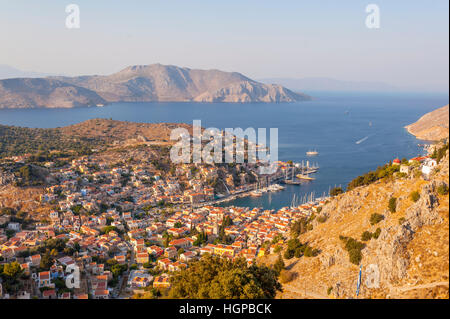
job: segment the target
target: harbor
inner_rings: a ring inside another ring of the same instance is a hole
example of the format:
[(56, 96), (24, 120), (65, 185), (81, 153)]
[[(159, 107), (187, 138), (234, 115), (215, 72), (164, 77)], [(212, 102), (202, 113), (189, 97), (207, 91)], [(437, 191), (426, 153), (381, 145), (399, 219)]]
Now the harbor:
[[(278, 169), (274, 174), (258, 176), (257, 182), (246, 186), (236, 190), (230, 191), (226, 194), (218, 194), (214, 200), (196, 205), (197, 207), (212, 205), (227, 206), (227, 203), (239, 200), (247, 200), (251, 202), (255, 202), (255, 207), (259, 201), (268, 201), (269, 207), (271, 203), (272, 195), (276, 197), (280, 196), (280, 193), (287, 191), (286, 195), (292, 192), (296, 197), (296, 201), (305, 202), (305, 198), (297, 196), (296, 192), (302, 185), (308, 187), (316, 178), (312, 176), (319, 171), (319, 167), (318, 163), (313, 163), (308, 160), (297, 163), (291, 162), (278, 162)], [(309, 194), (307, 198), (312, 198)], [(290, 200), (285, 202), (290, 202)]]

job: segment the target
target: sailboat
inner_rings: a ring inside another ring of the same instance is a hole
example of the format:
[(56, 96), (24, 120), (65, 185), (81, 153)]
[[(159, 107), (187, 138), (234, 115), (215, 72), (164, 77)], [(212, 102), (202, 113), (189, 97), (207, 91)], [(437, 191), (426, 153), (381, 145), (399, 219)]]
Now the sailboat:
[(318, 155), (318, 151), (316, 150), (310, 150), (306, 152), (306, 155), (309, 156), (314, 156)]
[(310, 177), (308, 173), (304, 174), (298, 174), (295, 176), (299, 179), (311, 181), (315, 180), (315, 178), (311, 177)]

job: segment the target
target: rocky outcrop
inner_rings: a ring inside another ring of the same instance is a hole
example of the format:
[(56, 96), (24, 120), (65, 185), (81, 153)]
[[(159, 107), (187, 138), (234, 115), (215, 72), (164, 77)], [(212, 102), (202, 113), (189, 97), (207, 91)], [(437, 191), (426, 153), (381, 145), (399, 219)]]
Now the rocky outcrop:
[(14, 176), (13, 174), (6, 171), (2, 168), (0, 166), (0, 186), (3, 186), (12, 183), (14, 180)]
[(380, 282), (385, 284), (400, 280), (406, 276), (406, 272), (410, 262), (410, 255), (407, 248), (409, 242), (413, 239), (415, 232), (425, 225), (430, 225), (442, 223), (442, 219), (434, 208), (438, 203), (436, 192), (437, 185), (435, 182), (425, 185), (420, 193), (420, 199), (406, 210), (406, 212), (403, 223), (397, 226), (391, 226), (382, 230), (378, 240), (369, 242), (367, 249), (365, 251), (365, 257), (378, 266), (381, 278)]

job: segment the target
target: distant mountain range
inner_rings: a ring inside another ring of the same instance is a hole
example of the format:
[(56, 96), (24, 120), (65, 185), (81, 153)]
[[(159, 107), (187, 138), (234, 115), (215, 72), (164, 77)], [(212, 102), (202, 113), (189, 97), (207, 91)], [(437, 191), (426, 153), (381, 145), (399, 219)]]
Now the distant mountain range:
[(349, 92), (353, 91), (362, 92), (382, 92), (401, 91), (402, 89), (383, 82), (368, 82), (348, 81), (344, 81), (330, 78), (316, 77), (309, 77), (307, 78), (271, 78), (259, 79), (263, 83), (277, 83), (286, 87), (292, 90), (311, 91), (345, 91)]
[(42, 73), (30, 71), (25, 71), (12, 67), (8, 65), (0, 64), (0, 80), (4, 79), (17, 78), (25, 78), (25, 77), (29, 78), (44, 77), (52, 75), (53, 74)]
[(73, 77), (57, 76), (42, 78), (24, 78), (0, 80), (0, 108), (43, 108), (88, 106), (122, 101), (127, 102), (145, 102), (160, 101), (183, 102), (191, 101), (200, 102), (239, 102), (243, 103), (254, 102), (292, 102), (310, 100), (309, 96), (301, 93), (297, 93), (276, 84), (264, 84), (250, 79), (239, 73), (214, 70), (198, 70), (158, 64), (149, 65), (131, 66), (111, 75), (103, 76), (98, 75)]

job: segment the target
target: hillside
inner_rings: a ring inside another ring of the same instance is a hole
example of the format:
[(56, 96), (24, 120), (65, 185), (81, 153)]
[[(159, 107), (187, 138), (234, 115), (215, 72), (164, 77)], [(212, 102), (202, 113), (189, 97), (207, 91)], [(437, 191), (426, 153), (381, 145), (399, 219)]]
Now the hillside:
[(423, 116), (416, 122), (405, 127), (409, 133), (413, 134), (419, 139), (433, 141), (438, 141), (445, 138), (449, 138), (449, 105), (445, 106), (428, 113)]
[(182, 102), (190, 101), (203, 102), (292, 102), (308, 100), (309, 96), (293, 92), (281, 86), (272, 84), (263, 84), (250, 79), (239, 73), (214, 70), (198, 70), (158, 64), (153, 65), (131, 66), (111, 75), (101, 76), (54, 77), (35, 79), (18, 79), (0, 80), (0, 108), (68, 107), (88, 106), (113, 102), (155, 102), (159, 101)]
[[(285, 261), (287, 267), (295, 276), (294, 280), (283, 285), (284, 292), (279, 294), (278, 298), (356, 298), (356, 291), (359, 268), (362, 264), (362, 282), (359, 298), (449, 298), (448, 282), (449, 262), (449, 194), (442, 194), (443, 184), (448, 187), (449, 169), (448, 149), (436, 171), (429, 180), (425, 180), (414, 171), (405, 177), (400, 176), (380, 180), (370, 185), (359, 187), (331, 199), (312, 222), (313, 229), (299, 236), (300, 241), (320, 249), (320, 254), (313, 258), (293, 258)], [(345, 244), (350, 237), (366, 245), (361, 251), (362, 260), (355, 264), (351, 262)], [(379, 274), (379, 286), (370, 284), (371, 273), (378, 270)], [(361, 236), (365, 232), (375, 233), (380, 228), (378, 237), (364, 241)], [(391, 197), (396, 197), (396, 211), (392, 212), (387, 208)], [(381, 214), (383, 219), (374, 225), (370, 222), (373, 214)], [(411, 193), (417, 191), (420, 196), (415, 203), (411, 196)], [(273, 263), (277, 255), (271, 255), (265, 262)]]
[(166, 144), (170, 142), (170, 133), (173, 128), (182, 127), (190, 130), (191, 126), (184, 124), (162, 123), (151, 124), (149, 123), (138, 123), (100, 119), (92, 119), (80, 123), (65, 127), (50, 129), (17, 127), (0, 125), (0, 158), (4, 156), (12, 156), (23, 155), (27, 153), (34, 154), (38, 152), (58, 151), (68, 153), (84, 154), (95, 148), (104, 147), (113, 144), (128, 144), (136, 142), (146, 142), (152, 144)]
[(0, 80), (0, 109), (5, 108), (67, 108), (83, 106), (93, 106), (105, 103), (107, 102), (96, 93), (88, 89), (61, 81), (52, 79), (30, 78), (18, 78), (12, 79)]

